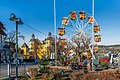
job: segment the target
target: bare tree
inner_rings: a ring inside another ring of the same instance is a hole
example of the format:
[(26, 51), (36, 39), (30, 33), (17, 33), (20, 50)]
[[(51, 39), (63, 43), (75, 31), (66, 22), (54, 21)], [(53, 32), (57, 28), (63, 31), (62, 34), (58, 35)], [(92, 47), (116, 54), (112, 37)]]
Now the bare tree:
[(76, 51), (76, 56), (78, 63), (82, 58), (82, 54), (83, 52), (87, 52), (89, 50), (90, 40), (91, 42), (91, 37), (79, 36), (78, 38), (78, 34), (77, 36), (72, 37), (71, 41), (73, 42), (69, 42), (69, 44), (71, 47), (67, 49), (73, 49), (74, 51), (75, 53)]
[[(9, 33), (8, 33), (6, 38), (5, 41), (6, 42), (8, 43), (10, 48), (15, 50), (16, 38), (16, 33), (17, 32), (13, 31)], [(19, 35), (18, 37), (23, 39), (23, 41), (25, 37), (22, 35), (21, 36), (19, 32), (20, 37)]]
[(57, 55), (57, 57), (61, 62), (65, 59), (65, 55), (64, 58), (62, 53), (65, 51), (64, 46), (61, 45), (61, 39), (60, 36), (57, 40), (56, 45)]
[(7, 29), (5, 28), (3, 23), (1, 21), (0, 23), (0, 43), (1, 43), (5, 40), (6, 36), (5, 30)]

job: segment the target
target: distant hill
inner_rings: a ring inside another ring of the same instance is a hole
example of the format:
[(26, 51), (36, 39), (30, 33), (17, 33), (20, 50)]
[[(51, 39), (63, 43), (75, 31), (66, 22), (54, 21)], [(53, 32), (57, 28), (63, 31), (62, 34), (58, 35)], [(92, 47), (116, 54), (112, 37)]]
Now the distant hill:
[(120, 53), (120, 44), (116, 44), (118, 45), (98, 45), (99, 49), (105, 48), (107, 50), (105, 51), (110, 51), (114, 53)]
[(97, 45), (100, 47), (120, 47), (120, 44), (116, 44), (118, 45)]

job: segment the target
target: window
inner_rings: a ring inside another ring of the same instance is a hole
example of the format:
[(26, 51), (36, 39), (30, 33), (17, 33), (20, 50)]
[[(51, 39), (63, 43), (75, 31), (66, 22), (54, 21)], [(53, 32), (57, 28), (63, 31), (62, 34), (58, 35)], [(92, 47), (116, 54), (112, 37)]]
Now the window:
[(45, 43), (48, 44), (48, 42)]

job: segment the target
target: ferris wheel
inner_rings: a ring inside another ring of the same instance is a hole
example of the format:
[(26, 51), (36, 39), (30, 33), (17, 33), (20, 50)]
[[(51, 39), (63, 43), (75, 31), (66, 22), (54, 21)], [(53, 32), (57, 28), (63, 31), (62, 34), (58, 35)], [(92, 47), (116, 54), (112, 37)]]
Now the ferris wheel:
[[(72, 11), (67, 17), (63, 17), (62, 20), (62, 26), (58, 28), (58, 34), (63, 37), (66, 37), (63, 39), (62, 40), (64, 43), (65, 46), (65, 42), (63, 41), (66, 41), (67, 38), (68, 42), (69, 40), (70, 42), (73, 37), (76, 38), (90, 38), (94, 37), (94, 43), (95, 41), (96, 43), (101, 41), (101, 35), (99, 34), (100, 30), (100, 28), (98, 24), (94, 18), (88, 13), (84, 11)], [(94, 26), (91, 25), (94, 23)], [(94, 33), (94, 36), (93, 35)]]

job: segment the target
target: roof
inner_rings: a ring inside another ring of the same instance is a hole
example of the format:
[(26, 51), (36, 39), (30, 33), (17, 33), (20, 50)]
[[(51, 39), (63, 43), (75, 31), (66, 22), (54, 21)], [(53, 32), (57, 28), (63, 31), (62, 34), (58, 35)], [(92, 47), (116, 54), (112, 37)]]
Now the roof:
[(0, 30), (0, 34), (5, 35), (7, 34), (2, 30)]
[(0, 29), (6, 30), (5, 29), (4, 25), (0, 22)]
[(50, 37), (48, 37), (44, 40), (52, 40), (54, 38)]
[(30, 39), (29, 43), (30, 42), (32, 42), (36, 40), (34, 39)]
[(27, 47), (28, 48), (27, 44), (25, 43), (21, 46), (23, 47)]

